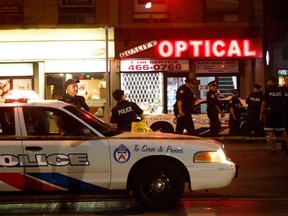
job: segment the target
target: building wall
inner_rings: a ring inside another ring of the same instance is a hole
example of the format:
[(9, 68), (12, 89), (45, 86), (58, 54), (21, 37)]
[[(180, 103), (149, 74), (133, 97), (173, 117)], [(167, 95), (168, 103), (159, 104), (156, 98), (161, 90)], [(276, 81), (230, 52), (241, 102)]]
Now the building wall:
[(57, 7), (58, 9), (58, 1), (56, 0), (49, 0), (49, 4), (48, 1), (38, 0), (25, 0), (24, 3), (24, 10), (25, 24), (30, 25), (42, 25), (53, 24), (57, 24), (58, 16)]
[[(149, 20), (146, 22), (136, 22), (133, 19), (133, 0), (95, 0), (95, 23), (83, 24), (58, 24), (58, 10), (59, 0), (24, 0), (24, 25), (1, 25), (1, 29), (12, 29), (47, 28), (96, 28), (106, 26), (113, 27), (123, 33), (117, 35), (116, 42), (124, 39), (129, 46), (129, 41), (137, 38), (144, 41), (148, 38), (156, 38), (160, 32), (169, 36), (169, 31), (174, 31), (176, 35), (181, 28), (181, 33), (183, 37), (190, 37), (189, 33), (193, 32), (194, 37), (212, 38), (227, 37), (248, 37), (261, 38), (262, 31), (260, 26), (254, 20), (260, 20), (261, 14), (261, 5), (262, 0), (240, 0), (240, 22), (221, 22), (205, 23), (205, 0), (168, 0), (169, 14), (169, 19), (164, 22), (157, 20)], [(249, 83), (250, 87), (252, 82), (259, 80), (257, 76), (262, 74), (259, 70), (263, 70), (262, 61), (257, 60), (255, 64), (251, 64), (258, 68), (255, 74), (255, 69), (244, 66), (244, 71), (240, 74), (254, 73), (249, 80), (245, 79), (245, 83)], [(143, 34), (142, 31), (136, 32), (133, 29), (153, 29), (157, 29), (157, 32), (150, 31)], [(241, 93), (246, 96), (249, 93), (250, 89), (245, 88), (245, 86), (241, 86)], [(116, 58), (116, 68), (112, 70), (117, 72), (119, 63)], [(112, 85), (117, 86), (114, 82), (117, 75), (113, 75), (113, 81)], [(249, 68), (248, 72), (245, 68)], [(251, 63), (247, 62), (248, 66)]]
[[(192, 38), (204, 39), (213, 38), (255, 38), (262, 39), (262, 19), (263, 15), (262, 0), (241, 0), (240, 5), (239, 22), (205, 22), (205, 0), (185, 0), (169, 1), (169, 21), (150, 20), (138, 22), (133, 19), (133, 0), (121, 0), (120, 6), (119, 23), (120, 28), (115, 30), (116, 34), (115, 40), (116, 50), (116, 58), (119, 58), (117, 54), (123, 50), (128, 49), (154, 39), (173, 38), (173, 37)], [(264, 73), (264, 61), (261, 59), (241, 59), (241, 70), (239, 74), (240, 86), (240, 95), (246, 98), (253, 89), (253, 83), (257, 81), (264, 85), (262, 78)]]

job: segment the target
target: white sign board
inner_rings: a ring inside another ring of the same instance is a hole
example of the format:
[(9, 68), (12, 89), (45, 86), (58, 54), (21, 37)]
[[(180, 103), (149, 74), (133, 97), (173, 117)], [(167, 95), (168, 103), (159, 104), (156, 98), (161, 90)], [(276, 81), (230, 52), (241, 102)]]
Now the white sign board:
[(196, 73), (238, 73), (239, 71), (239, 62), (237, 61), (196, 61)]
[(129, 72), (158, 71), (184, 71), (188, 71), (189, 69), (189, 60), (162, 60), (144, 60), (140, 59), (142, 60), (121, 60), (120, 63), (120, 68), (122, 72)]

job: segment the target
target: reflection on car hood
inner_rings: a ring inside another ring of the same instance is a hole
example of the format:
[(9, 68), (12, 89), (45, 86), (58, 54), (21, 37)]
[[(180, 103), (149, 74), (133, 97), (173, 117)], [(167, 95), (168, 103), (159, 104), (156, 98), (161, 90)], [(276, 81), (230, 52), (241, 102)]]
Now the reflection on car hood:
[(136, 133), (128, 132), (124, 132), (120, 134), (113, 137), (120, 138), (148, 138), (165, 139), (192, 139), (196, 140), (203, 139), (201, 140), (206, 139), (206, 138), (195, 136), (183, 135), (179, 134), (167, 133), (147, 132), (140, 133), (142, 132)]
[[(124, 132), (120, 134), (113, 137), (113, 138), (128, 139), (155, 139), (155, 141), (159, 139), (164, 139), (168, 140), (171, 139), (175, 139), (173, 142), (175, 145), (176, 143), (181, 144), (186, 144), (205, 147), (204, 146), (208, 147), (209, 146), (217, 149), (223, 143), (221, 143), (217, 141), (206, 138), (195, 136), (182, 135), (178, 134), (166, 133), (158, 133), (150, 132), (140, 133)], [(161, 144), (161, 141), (156, 142), (160, 144)]]

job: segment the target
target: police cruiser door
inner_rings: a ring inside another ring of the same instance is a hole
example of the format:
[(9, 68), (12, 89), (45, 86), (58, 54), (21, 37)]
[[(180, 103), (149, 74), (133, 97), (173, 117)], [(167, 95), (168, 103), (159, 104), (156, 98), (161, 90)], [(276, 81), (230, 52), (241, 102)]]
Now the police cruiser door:
[(0, 107), (0, 191), (17, 191), (22, 189), (21, 182), (24, 177), (23, 175), (24, 169), (21, 162), (21, 155), (23, 154), (21, 141), (15, 136), (20, 134), (20, 130), (18, 118), (14, 118), (17, 116), (17, 109), (14, 115), (14, 107), (9, 105), (5, 107)]
[(26, 190), (59, 190), (90, 191), (108, 187), (110, 178), (110, 170), (109, 149), (107, 139), (100, 139), (91, 132), (90, 129), (77, 119), (60, 110), (48, 107), (27, 107), (23, 106), (22, 113), (25, 120), (22, 123), (22, 127), (27, 129), (27, 139), (23, 140), (23, 145), (25, 169), (25, 176), (30, 179), (26, 185)]

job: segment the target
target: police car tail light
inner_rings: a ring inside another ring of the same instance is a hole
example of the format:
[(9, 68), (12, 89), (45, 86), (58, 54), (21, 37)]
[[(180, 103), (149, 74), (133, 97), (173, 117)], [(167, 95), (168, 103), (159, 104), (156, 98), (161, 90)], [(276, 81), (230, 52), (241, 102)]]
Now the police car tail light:
[(206, 151), (201, 152), (197, 152), (194, 156), (194, 162), (197, 163), (218, 163), (222, 162), (226, 160), (226, 156), (223, 150), (221, 149), (218, 150), (214, 152), (204, 152)]
[(4, 96), (5, 100), (5, 103), (12, 103), (17, 102), (22, 103), (26, 103), (30, 100), (41, 100), (40, 96), (35, 92), (32, 90), (11, 90)]

